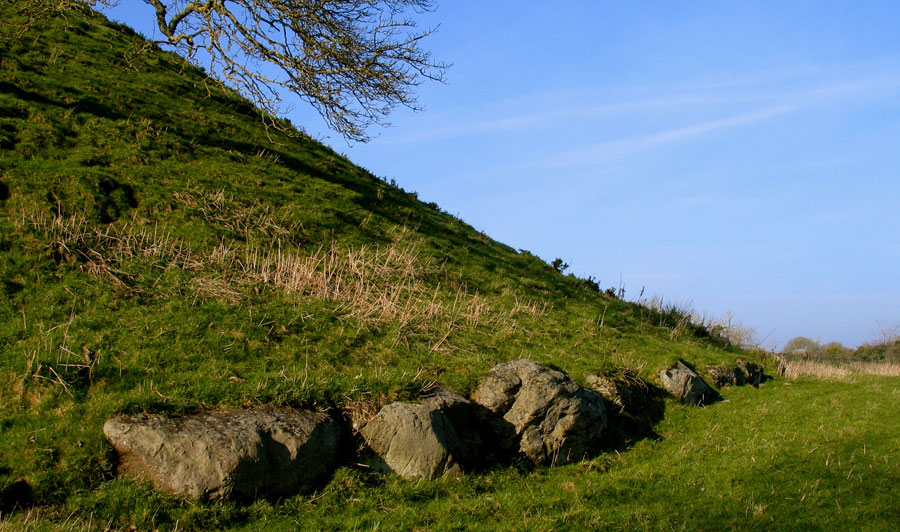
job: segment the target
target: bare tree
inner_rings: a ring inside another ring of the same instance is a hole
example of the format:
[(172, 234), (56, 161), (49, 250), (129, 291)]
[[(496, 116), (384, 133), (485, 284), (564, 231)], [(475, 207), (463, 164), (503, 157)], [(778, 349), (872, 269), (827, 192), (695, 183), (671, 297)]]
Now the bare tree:
[[(270, 117), (282, 116), (286, 111), (283, 94), (292, 93), (315, 108), (330, 127), (351, 141), (365, 142), (371, 139), (366, 130), (373, 125), (389, 125), (386, 118), (398, 105), (420, 111), (414, 89), (426, 80), (443, 81), (448, 64), (434, 61), (420, 43), (437, 28), (420, 30), (412, 16), (434, 11), (437, 6), (434, 0), (142, 0), (155, 10), (155, 22), (163, 38), (155, 43), (172, 46), (191, 62), (207, 67), (207, 72), (252, 101)], [(120, 0), (32, 0), (24, 4), (25, 28), (44, 17), (61, 14), (73, 6), (99, 8), (116, 6)]]
[(313, 106), (330, 126), (349, 140), (365, 142), (371, 138), (366, 131), (372, 124), (387, 125), (386, 117), (397, 106), (419, 109), (414, 90), (423, 80), (442, 80), (448, 65), (435, 62), (419, 43), (436, 29), (419, 30), (410, 15), (432, 11), (437, 7), (431, 0), (143, 0), (155, 8), (157, 28), (165, 38), (162, 42), (175, 48), (195, 62), (204, 64), (212, 76), (221, 80), (274, 116), (282, 114), (283, 94), (288, 91)]
[(900, 321), (896, 322), (892, 322), (887, 320), (876, 320), (879, 338), (876, 343), (884, 345), (889, 345), (900, 340)]

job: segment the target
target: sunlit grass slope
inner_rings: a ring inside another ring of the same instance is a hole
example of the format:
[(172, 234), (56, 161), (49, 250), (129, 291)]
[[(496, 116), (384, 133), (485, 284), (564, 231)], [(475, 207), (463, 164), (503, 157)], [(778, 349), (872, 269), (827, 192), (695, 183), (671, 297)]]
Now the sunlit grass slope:
[(247, 510), (248, 530), (259, 530), (258, 519), (266, 517), (288, 530), (293, 526), (301, 529), (384, 530), (533, 530), (556, 531), (609, 530), (709, 531), (732, 530), (896, 530), (900, 519), (895, 487), (900, 479), (900, 439), (897, 434), (900, 416), (895, 406), (900, 398), (900, 380), (882, 377), (862, 377), (854, 382), (799, 381), (794, 383), (770, 382), (759, 388), (730, 388), (725, 391), (727, 401), (700, 409), (670, 405), (666, 419), (657, 426), (662, 441), (644, 440), (627, 452), (609, 454), (582, 464), (531, 471), (497, 471), (486, 475), (413, 484), (392, 478), (375, 478), (343, 471), (317, 500), (296, 499), (277, 509), (263, 503)]
[[(128, 29), (99, 17), (75, 12), (30, 24), (19, 13), (25, 1), (0, 4), (0, 330), (0, 490), (25, 479), (29, 502), (64, 513), (84, 506), (107, 518), (148, 520), (144, 499), (177, 516), (197, 510), (112, 480), (112, 460), (99, 428), (107, 417), (120, 412), (185, 412), (207, 407), (277, 404), (340, 410), (408, 395), (430, 380), (468, 391), (494, 363), (527, 356), (581, 378), (590, 372), (628, 365), (649, 376), (679, 356), (700, 365), (732, 358), (702, 327), (599, 293), (591, 282), (563, 275), (532, 254), (507, 247), (302, 135), (289, 136), (265, 125), (251, 105), (229, 93), (174, 55), (159, 51)], [(361, 480), (344, 471), (338, 475), (351, 491)]]
[(230, 529), (251, 531), (336, 530), (520, 531), (645, 530), (673, 531), (766, 530), (896, 530), (900, 519), (895, 487), (900, 480), (900, 440), (897, 435), (900, 380), (868, 376), (853, 382), (799, 381), (790, 384), (771, 381), (760, 388), (730, 388), (725, 391), (726, 401), (700, 409), (671, 405), (658, 428), (661, 441), (643, 440), (627, 452), (607, 454), (580, 464), (532, 470), (502, 469), (483, 474), (425, 482), (414, 482), (342, 468), (320, 494), (278, 502), (260, 501), (246, 507), (223, 504), (204, 505), (172, 500), (152, 491), (149, 486), (116, 480), (69, 497), (65, 508), (39, 508), (16, 514), (0, 525), (0, 530), (105, 530), (107, 523), (122, 529), (154, 530)]

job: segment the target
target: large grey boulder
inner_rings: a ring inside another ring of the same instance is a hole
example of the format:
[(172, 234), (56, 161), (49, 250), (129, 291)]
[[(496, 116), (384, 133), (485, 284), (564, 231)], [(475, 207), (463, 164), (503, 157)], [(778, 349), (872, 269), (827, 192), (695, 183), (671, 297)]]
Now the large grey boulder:
[(432, 409), (441, 411), (448, 419), (456, 434), (458, 441), (451, 450), (464, 469), (470, 469), (480, 465), (483, 457), (483, 441), (481, 437), (480, 424), (475, 404), (454, 390), (446, 387), (439, 386), (422, 393), (422, 404)]
[(699, 406), (711, 403), (719, 398), (718, 394), (691, 368), (684, 361), (679, 360), (672, 366), (660, 372), (660, 377), (663, 385), (666, 390), (686, 405)]
[(341, 431), (326, 414), (282, 408), (261, 408), (230, 412), (210, 412), (177, 418), (167, 418), (155, 415), (141, 415), (113, 418), (104, 423), (103, 432), (118, 454), (118, 473), (131, 478), (151, 481), (155, 488), (171, 493), (204, 500), (253, 498), (261, 496), (285, 496), (314, 488), (331, 473), (337, 454)]
[(541, 366), (530, 360), (522, 359), (494, 366), (479, 384), (472, 397), (473, 401), (487, 410), (486, 421), (501, 450), (521, 453), (535, 464), (560, 464), (575, 461), (596, 453), (601, 445), (601, 437), (606, 425), (606, 411), (602, 395), (582, 388), (564, 373)]
[(366, 460), (373, 469), (396, 474), (408, 479), (433, 479), (448, 474), (458, 474), (467, 469), (477, 455), (481, 442), (474, 428), (473, 404), (455, 391), (445, 388), (438, 388), (427, 394), (421, 403), (398, 402), (387, 405), (359, 431), (373, 455)]

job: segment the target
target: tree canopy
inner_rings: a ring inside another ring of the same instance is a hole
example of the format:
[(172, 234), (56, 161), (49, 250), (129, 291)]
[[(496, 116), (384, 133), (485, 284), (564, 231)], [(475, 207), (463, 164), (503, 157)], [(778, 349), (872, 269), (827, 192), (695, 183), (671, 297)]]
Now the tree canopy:
[[(273, 116), (284, 115), (284, 95), (290, 93), (314, 107), (330, 127), (351, 141), (367, 141), (371, 139), (367, 131), (371, 125), (388, 125), (387, 117), (398, 105), (420, 110), (414, 89), (425, 80), (442, 80), (449, 65), (434, 61), (420, 43), (437, 28), (419, 29), (412, 16), (437, 9), (433, 0), (143, 0), (155, 9), (155, 24), (163, 38), (158, 42), (173, 47), (191, 61), (206, 67), (208, 73), (236, 90)], [(83, 4), (109, 6), (117, 0), (75, 0)]]

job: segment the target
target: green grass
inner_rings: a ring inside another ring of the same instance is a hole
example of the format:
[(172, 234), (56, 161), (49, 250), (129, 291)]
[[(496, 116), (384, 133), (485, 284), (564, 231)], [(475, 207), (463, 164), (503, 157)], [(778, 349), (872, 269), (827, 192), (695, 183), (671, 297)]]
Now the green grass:
[[(648, 379), (679, 357), (701, 367), (749, 356), (681, 319), (599, 293), (583, 280), (561, 274), (532, 254), (505, 246), (306, 137), (266, 129), (255, 110), (173, 55), (148, 47), (140, 36), (99, 16), (74, 13), (26, 26), (17, 1), (0, 4), (0, 389), (0, 494), (6, 509), (19, 499), (35, 506), (2, 522), (1, 527), (105, 526), (171, 529), (212, 528), (421, 528), (425, 529), (510, 528), (558, 529), (607, 526), (718, 528), (730, 513), (748, 527), (798, 519), (782, 500), (763, 494), (783, 467), (805, 467), (830, 479), (795, 508), (811, 523), (820, 518), (808, 502), (827, 492), (856, 523), (883, 523), (886, 498), (861, 495), (864, 484), (840, 483), (806, 446), (793, 462), (781, 463), (753, 446), (776, 438), (764, 423), (783, 416), (776, 433), (811, 431), (802, 442), (831, 437), (814, 420), (835, 415), (823, 398), (833, 393), (861, 409), (859, 387), (873, 391), (873, 405), (893, 397), (889, 381), (865, 380), (855, 384), (769, 384), (761, 390), (727, 390), (731, 402), (696, 411), (671, 405), (659, 428), (663, 442), (641, 441), (623, 455), (606, 454), (587, 464), (554, 469), (508, 469), (431, 483), (411, 483), (341, 467), (322, 493), (248, 506), (196, 504), (151, 492), (147, 486), (114, 479), (112, 451), (99, 430), (106, 418), (122, 412), (184, 413), (206, 408), (270, 404), (341, 411), (408, 397), (431, 380), (468, 392), (494, 363), (524, 357), (564, 370), (578, 380), (593, 372), (632, 367)], [(856, 422), (848, 416), (842, 421), (870, 445), (861, 457), (851, 449), (841, 465), (892, 445), (869, 418)], [(707, 445), (730, 438), (730, 452), (759, 452), (760, 469)], [(896, 474), (892, 464), (866, 463), (876, 487)], [(769, 405), (754, 434), (746, 413), (756, 414)], [(795, 439), (778, 448), (782, 459), (800, 448)], [(710, 482), (700, 496), (685, 483)]]
[[(726, 401), (699, 410), (669, 403), (666, 418), (657, 428), (662, 440), (640, 442), (627, 452), (603, 455), (589, 462), (553, 468), (515, 468), (429, 482), (412, 482), (342, 467), (326, 488), (315, 496), (298, 496), (276, 503), (262, 501), (245, 507), (226, 504), (203, 505), (161, 497), (145, 485), (113, 481), (95, 491), (74, 496), (70, 504), (79, 508), (71, 529), (83, 528), (89, 515), (116, 516), (112, 524), (122, 527), (181, 529), (233, 527), (239, 530), (627, 530), (642, 529), (653, 530), (894, 530), (900, 519), (893, 488), (900, 479), (899, 442), (895, 432), (900, 416), (894, 406), (900, 397), (900, 380), (881, 377), (865, 377), (853, 382), (798, 381), (792, 384), (770, 381), (757, 390), (750, 388), (726, 389)], [(5, 526), (20, 527), (30, 515), (19, 512)]]

